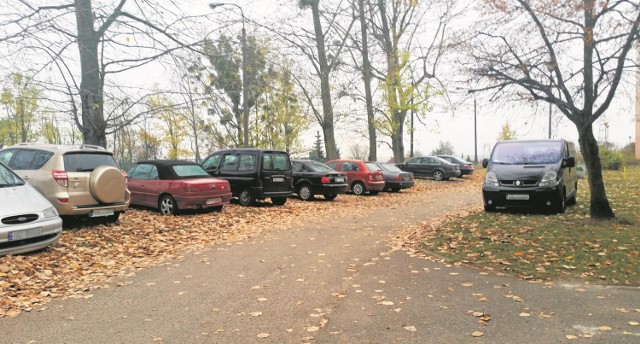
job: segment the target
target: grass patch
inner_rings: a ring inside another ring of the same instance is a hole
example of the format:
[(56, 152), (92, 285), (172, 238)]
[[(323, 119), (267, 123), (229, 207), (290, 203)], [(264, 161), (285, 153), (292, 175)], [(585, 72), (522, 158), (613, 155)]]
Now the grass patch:
[(555, 280), (579, 280), (616, 285), (627, 285), (640, 286), (640, 166), (634, 166), (624, 170), (603, 172), (608, 198), (617, 218), (609, 221), (591, 220), (589, 216), (589, 199), (588, 184), (586, 180), (579, 181), (578, 204), (567, 208), (566, 214), (557, 215), (508, 212), (489, 213), (481, 212), (453, 220), (426, 231), (426, 236), (420, 245), (423, 250), (436, 253), (452, 261), (462, 262), (492, 270), (500, 270), (528, 279)]

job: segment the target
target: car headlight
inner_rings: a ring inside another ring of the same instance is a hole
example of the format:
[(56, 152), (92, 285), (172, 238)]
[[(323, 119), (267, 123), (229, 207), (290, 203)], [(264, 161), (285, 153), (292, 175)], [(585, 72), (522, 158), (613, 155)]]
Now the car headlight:
[(54, 207), (49, 207), (43, 211), (43, 215), (45, 219), (49, 218), (56, 217), (59, 215)]
[(485, 183), (488, 184), (495, 186), (499, 186), (496, 173), (492, 171), (488, 172), (487, 173), (485, 179)]
[(557, 176), (557, 173), (553, 171), (548, 171), (546, 172), (545, 172), (540, 182), (540, 186), (553, 186), (557, 185), (558, 181), (556, 180)]

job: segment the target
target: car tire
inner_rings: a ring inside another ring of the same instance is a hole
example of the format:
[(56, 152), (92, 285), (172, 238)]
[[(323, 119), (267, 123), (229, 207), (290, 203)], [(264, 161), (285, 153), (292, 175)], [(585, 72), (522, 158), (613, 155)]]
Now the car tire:
[(280, 206), (284, 205), (287, 201), (287, 198), (285, 197), (272, 197), (271, 200), (272, 204), (275, 205)]
[(444, 178), (444, 174), (441, 170), (437, 170), (433, 172), (432, 177), (434, 180), (438, 181), (442, 181), (446, 178)]
[(325, 194), (323, 195), (324, 199), (328, 200), (326, 201), (330, 201), (334, 200), (337, 196), (337, 194), (331, 193), (327, 194)]
[(351, 188), (353, 193), (356, 195), (363, 195), (365, 194), (367, 190), (363, 183), (359, 182), (355, 182), (352, 186)]
[(400, 188), (390, 188), (389, 190), (392, 192), (396, 193), (400, 191)]
[(574, 193), (572, 197), (568, 200), (567, 199), (566, 205), (576, 205), (577, 201), (577, 196), (578, 186), (576, 181), (576, 183)]
[(566, 209), (566, 200), (565, 202), (566, 196), (566, 192), (563, 187), (563, 190), (558, 197), (555, 211), (560, 214), (564, 213)]
[(252, 196), (250, 190), (246, 189), (242, 191), (241, 192), (238, 198), (238, 200), (239, 204), (243, 206), (251, 206), (255, 204), (255, 201)]
[(158, 209), (162, 215), (173, 215), (177, 214), (178, 210), (177, 204), (172, 196), (168, 195), (162, 195), (158, 203)]
[(314, 194), (312, 189), (310, 185), (306, 183), (299, 185), (297, 192), (298, 195), (301, 200), (311, 200), (314, 198)]
[(121, 214), (121, 212), (115, 212), (114, 215), (111, 215), (106, 217), (106, 223), (109, 224), (118, 224), (119, 218)]
[(107, 204), (125, 201), (126, 187), (126, 181), (125, 177), (121, 171), (114, 167), (105, 165), (98, 167), (91, 172), (89, 183), (89, 187), (92, 197), (101, 203)]

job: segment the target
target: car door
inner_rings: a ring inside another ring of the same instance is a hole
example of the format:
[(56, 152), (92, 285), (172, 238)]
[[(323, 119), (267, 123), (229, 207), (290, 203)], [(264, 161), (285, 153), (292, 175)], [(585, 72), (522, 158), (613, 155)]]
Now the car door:
[(406, 162), (405, 167), (403, 170), (414, 173), (414, 175), (419, 176), (424, 176), (427, 174), (425, 170), (425, 165), (424, 167), (423, 160), (425, 158), (419, 157), (414, 157)]
[(345, 162), (342, 162), (337, 171), (344, 173), (347, 177), (347, 182), (350, 188), (353, 182), (357, 180), (358, 180), (358, 166), (356, 163), (348, 161), (343, 161)]
[(291, 192), (292, 186), (292, 170), (290, 160), (288, 154), (281, 152), (275, 152), (265, 151), (262, 155), (260, 179), (261, 177), (264, 193), (281, 192)]
[(424, 176), (432, 176), (434, 171), (437, 169), (442, 169), (443, 167), (444, 166), (440, 166), (440, 161), (432, 157), (424, 157), (422, 160), (422, 171), (424, 172)]
[(150, 202), (151, 197), (148, 185), (150, 173), (154, 166), (150, 164), (138, 164), (128, 172), (128, 187), (131, 194), (131, 203), (153, 207), (157, 206), (154, 199), (153, 203)]

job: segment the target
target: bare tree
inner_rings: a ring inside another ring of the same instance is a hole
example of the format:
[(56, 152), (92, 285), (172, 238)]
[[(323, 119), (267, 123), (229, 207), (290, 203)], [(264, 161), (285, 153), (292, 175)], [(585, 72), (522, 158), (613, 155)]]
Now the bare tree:
[[(108, 75), (125, 72), (157, 60), (178, 49), (192, 48), (201, 42), (189, 37), (196, 19), (182, 12), (180, 4), (172, 2), (133, 0), (121, 0), (114, 2), (102, 2), (87, 0), (61, 0), (61, 4), (39, 6), (28, 0), (3, 0), (1, 5), (8, 10), (0, 15), (1, 43), (7, 47), (5, 58), (9, 61), (15, 60), (18, 53), (33, 57), (36, 63), (41, 63), (41, 71), (47, 71), (52, 67), (60, 72), (68, 89), (69, 107), (77, 126), (82, 133), (84, 142), (106, 147), (108, 130), (104, 112), (105, 88), (111, 86), (107, 81)], [(114, 120), (112, 124), (129, 125), (128, 121)], [(75, 104), (78, 97), (80, 104), (79, 110)], [(77, 48), (77, 55), (72, 53), (73, 47)]]
[(496, 96), (510, 95), (520, 99), (549, 102), (562, 112), (575, 126), (578, 132), (580, 148), (589, 174), (590, 204), (591, 218), (608, 219), (615, 216), (609, 203), (604, 185), (597, 141), (592, 128), (594, 121), (601, 117), (610, 106), (626, 70), (635, 71), (639, 67), (628, 54), (640, 34), (640, 2), (627, 0), (605, 1), (588, 0), (563, 2), (518, 0), (514, 2), (500, 1), (487, 1), (479, 11), (487, 16), (478, 30), (469, 37), (466, 50), (474, 62), (474, 72), (486, 81), (486, 87), (481, 89), (494, 91)]

